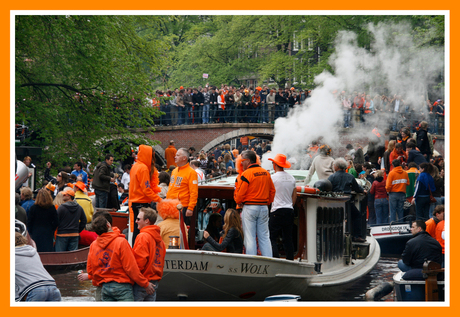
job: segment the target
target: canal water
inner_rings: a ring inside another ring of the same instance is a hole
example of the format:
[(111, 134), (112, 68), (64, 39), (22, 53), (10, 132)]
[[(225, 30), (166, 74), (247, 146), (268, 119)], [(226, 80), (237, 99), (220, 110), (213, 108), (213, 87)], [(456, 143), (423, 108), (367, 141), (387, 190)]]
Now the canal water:
[[(398, 258), (380, 258), (380, 260), (371, 272), (343, 291), (343, 295), (334, 301), (364, 301), (366, 292), (384, 282), (391, 282), (393, 275), (399, 271), (397, 267)], [(79, 282), (77, 278), (78, 272), (76, 271), (72, 271), (53, 275), (56, 281), (57, 285), (61, 292), (62, 301), (69, 302), (91, 302), (96, 300), (96, 287), (92, 286), (91, 281)], [(381, 299), (381, 301), (394, 301), (394, 292), (393, 292)], [(158, 291), (161, 292), (161, 281)]]

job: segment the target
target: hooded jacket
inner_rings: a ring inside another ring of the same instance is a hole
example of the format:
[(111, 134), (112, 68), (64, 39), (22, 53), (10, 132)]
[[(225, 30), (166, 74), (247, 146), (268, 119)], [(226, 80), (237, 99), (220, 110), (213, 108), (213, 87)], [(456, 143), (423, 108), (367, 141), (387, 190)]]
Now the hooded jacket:
[(86, 194), (79, 190), (78, 189), (75, 193), (75, 200), (83, 209), (86, 216), (87, 222), (89, 224), (92, 220), (94, 209), (91, 198), (89, 198)]
[(156, 225), (149, 225), (141, 229), (140, 232), (136, 238), (133, 250), (136, 261), (140, 271), (149, 281), (156, 280), (161, 280), (163, 273), (164, 262), (166, 251), (165, 245), (160, 234), (160, 228)]
[(15, 301), (20, 301), (32, 290), (41, 286), (56, 286), (55, 280), (53, 278), (45, 269), (35, 248), (29, 245), (15, 247)]
[[(140, 145), (138, 155), (138, 159), (131, 169), (130, 174), (129, 199), (130, 203), (149, 203), (153, 201), (158, 202), (162, 200), (158, 195), (161, 190), (158, 186), (158, 184), (152, 184), (152, 180), (156, 175), (150, 177), (151, 163), (153, 154), (153, 150), (151, 146), (144, 145)], [(155, 174), (159, 173), (155, 170)]]
[(386, 190), (388, 193), (393, 192), (401, 192), (406, 193), (406, 186), (410, 184), (410, 181), (407, 172), (403, 170), (401, 166), (397, 166), (399, 167), (392, 168), (394, 169), (390, 172), (386, 181)]
[(57, 231), (57, 235), (62, 234), (79, 233), (86, 227), (87, 219), (83, 209), (77, 202), (73, 201), (68, 201), (58, 207), (57, 211), (58, 217), (59, 222)]
[(88, 256), (87, 267), (88, 278), (91, 279), (94, 286), (102, 286), (102, 284), (110, 282), (124, 283), (137, 284), (144, 288), (148, 286), (149, 280), (142, 275), (137, 265), (135, 257), (129, 244), (125, 237), (117, 227), (113, 227), (111, 232), (103, 233), (91, 244)]

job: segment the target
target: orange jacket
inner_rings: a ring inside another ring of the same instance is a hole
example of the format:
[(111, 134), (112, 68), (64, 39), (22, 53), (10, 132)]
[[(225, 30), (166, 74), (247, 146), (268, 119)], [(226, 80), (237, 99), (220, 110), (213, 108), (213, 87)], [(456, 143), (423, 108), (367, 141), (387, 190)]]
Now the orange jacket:
[(403, 170), (401, 166), (398, 166), (393, 169), (388, 175), (386, 182), (386, 189), (388, 193), (393, 192), (402, 192), (406, 193), (406, 186), (410, 184), (410, 181), (407, 172)]
[(445, 254), (445, 241), (446, 240), (442, 239), (442, 233), (445, 229), (445, 220), (441, 220), (436, 227), (436, 232), (435, 237), (436, 235), (436, 240), (439, 242), (442, 247), (442, 253)]
[(152, 184), (152, 181), (159, 176), (157, 170), (151, 179), (150, 175), (151, 163), (153, 152), (152, 146), (140, 145), (139, 150), (137, 163), (134, 164), (130, 172), (129, 199), (130, 203), (149, 203), (153, 201), (157, 202), (162, 201), (158, 194), (161, 190), (158, 186), (158, 184)]
[(193, 210), (196, 205), (198, 197), (198, 177), (196, 172), (188, 163), (184, 166), (180, 167), (174, 169), (172, 173), (166, 199), (179, 199), (183, 207)]
[(166, 147), (165, 154), (165, 158), (167, 162), (167, 168), (168, 168), (172, 165), (176, 166), (177, 168), (177, 164), (175, 162), (175, 157), (177, 150), (174, 146), (175, 145), (169, 145), (167, 149)]
[(137, 284), (143, 287), (147, 287), (150, 281), (142, 275), (139, 269), (135, 258), (131, 248), (125, 237), (117, 227), (112, 227), (113, 232), (108, 232), (101, 235), (91, 244), (88, 256), (87, 267), (88, 278), (91, 279), (94, 286), (100, 286), (105, 283), (111, 282)]
[(401, 163), (403, 162), (407, 162), (407, 154), (404, 150), (400, 155), (395, 148), (390, 154), (389, 158), (390, 168), (390, 173), (394, 168), (392, 162), (393, 160), (399, 158), (397, 157), (402, 156)]
[(273, 202), (276, 191), (269, 172), (256, 164), (251, 164), (242, 174), (236, 189), (237, 190), (235, 200), (238, 205), (242, 203), (252, 205), (268, 205)]
[(436, 229), (437, 225), (434, 219), (432, 218), (431, 218), (425, 222), (426, 226), (426, 232), (428, 232), (432, 238), (436, 239)]
[(166, 248), (160, 234), (160, 228), (156, 225), (150, 225), (141, 229), (139, 234), (136, 238), (133, 250), (136, 261), (140, 271), (149, 281), (156, 280), (161, 280), (163, 274), (164, 260), (166, 252)]

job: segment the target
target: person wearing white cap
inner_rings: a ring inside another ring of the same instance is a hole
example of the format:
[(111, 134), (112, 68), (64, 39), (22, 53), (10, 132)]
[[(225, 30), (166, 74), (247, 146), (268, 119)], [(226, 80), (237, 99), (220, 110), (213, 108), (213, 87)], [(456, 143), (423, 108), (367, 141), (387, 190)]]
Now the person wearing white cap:
[(290, 260), (294, 260), (294, 249), (292, 233), (292, 229), (294, 221), (294, 210), (293, 206), (297, 198), (296, 183), (295, 178), (291, 175), (284, 171), (284, 168), (290, 168), (291, 164), (283, 154), (277, 154), (274, 159), (270, 158), (268, 159), (273, 162), (273, 166), (275, 173), (271, 175), (276, 191), (270, 214), (269, 222), (270, 238), (272, 246), (273, 257), (280, 258), (278, 250), (277, 241), (278, 236), (281, 231), (283, 241), (284, 249), (286, 253), (286, 259)]

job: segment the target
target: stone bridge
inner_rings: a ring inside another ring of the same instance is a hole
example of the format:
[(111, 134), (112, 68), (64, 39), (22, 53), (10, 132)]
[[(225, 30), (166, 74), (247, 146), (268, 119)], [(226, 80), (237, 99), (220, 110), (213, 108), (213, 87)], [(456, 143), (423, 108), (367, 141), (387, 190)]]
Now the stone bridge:
[[(169, 145), (169, 140), (174, 140), (176, 149), (193, 147), (199, 152), (203, 150), (207, 152), (214, 149), (217, 146), (229, 143), (234, 139), (238, 139), (243, 136), (250, 136), (273, 140), (274, 134), (274, 124), (269, 123), (265, 124), (259, 123), (218, 123), (214, 124), (187, 125), (173, 126), (165, 126), (155, 127), (155, 130), (135, 130), (136, 134), (160, 142), (155, 147), (157, 159), (160, 158), (162, 162), (157, 163), (165, 164), (164, 151)], [(343, 128), (340, 133), (341, 137), (341, 144), (355, 143), (357, 142), (364, 145), (368, 143), (367, 136), (359, 139), (349, 137), (351, 131)], [(434, 148), (444, 157), (444, 136), (437, 136), (437, 141)], [(344, 155), (339, 150), (335, 155)]]

